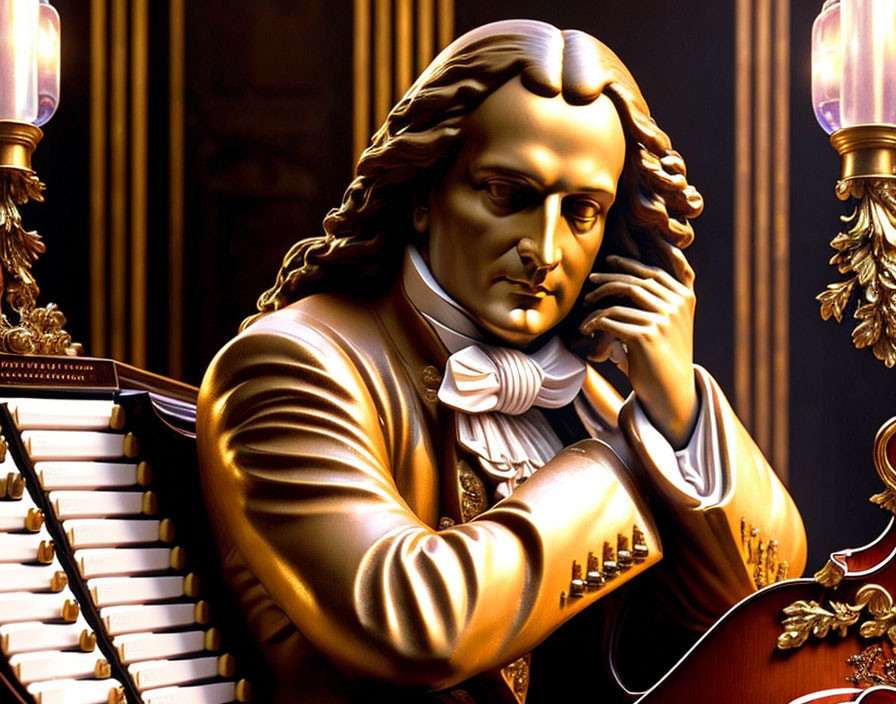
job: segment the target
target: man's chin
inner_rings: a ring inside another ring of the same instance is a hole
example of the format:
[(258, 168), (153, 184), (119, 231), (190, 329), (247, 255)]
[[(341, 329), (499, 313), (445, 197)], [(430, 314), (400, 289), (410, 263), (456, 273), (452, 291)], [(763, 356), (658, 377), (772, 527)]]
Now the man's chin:
[(497, 338), (502, 344), (515, 347), (526, 347), (534, 340), (550, 331), (557, 323), (540, 308), (526, 308), (518, 307), (503, 312), (499, 320), (489, 320), (481, 319), (477, 321), (482, 328), (493, 337)]

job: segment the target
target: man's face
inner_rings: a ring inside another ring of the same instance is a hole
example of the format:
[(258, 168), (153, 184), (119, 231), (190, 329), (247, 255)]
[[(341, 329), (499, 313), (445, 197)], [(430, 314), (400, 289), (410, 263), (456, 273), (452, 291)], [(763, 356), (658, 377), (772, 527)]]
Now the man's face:
[(589, 105), (571, 106), (560, 96), (545, 99), (530, 92), (515, 78), (490, 95), (465, 123), (466, 140), (451, 168), (430, 193), (428, 214), (417, 219), (417, 229), (430, 232), (423, 253), (437, 282), (464, 308), (482, 328), (509, 345), (524, 346), (562, 321), (569, 313), (593, 265), (603, 237), (607, 213), (614, 200), (625, 156), (625, 138), (619, 117), (610, 99), (602, 95)]

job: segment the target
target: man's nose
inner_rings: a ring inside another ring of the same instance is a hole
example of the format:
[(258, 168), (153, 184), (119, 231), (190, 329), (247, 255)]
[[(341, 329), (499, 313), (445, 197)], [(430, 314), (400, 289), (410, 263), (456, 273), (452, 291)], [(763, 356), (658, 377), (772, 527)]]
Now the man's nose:
[(524, 237), (517, 243), (517, 249), (526, 269), (527, 275), (533, 278), (543, 279), (545, 275), (559, 265), (561, 258), (561, 251), (556, 246), (556, 233), (561, 217), (561, 210), (562, 198), (560, 194), (550, 194), (546, 198), (540, 210), (541, 217), (537, 230), (532, 237)]

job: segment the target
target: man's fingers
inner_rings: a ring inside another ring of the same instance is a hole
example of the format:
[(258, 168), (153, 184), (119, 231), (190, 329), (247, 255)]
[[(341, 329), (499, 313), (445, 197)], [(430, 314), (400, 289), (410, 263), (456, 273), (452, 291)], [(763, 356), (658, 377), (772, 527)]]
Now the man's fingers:
[(628, 273), (646, 279), (657, 281), (662, 285), (672, 290), (682, 294), (690, 290), (689, 286), (683, 283), (661, 268), (647, 265), (639, 261), (629, 258), (616, 255), (610, 255), (606, 260), (608, 264), (615, 267), (624, 273)]
[(615, 324), (624, 324), (638, 327), (637, 331), (631, 330), (633, 335), (640, 335), (659, 324), (661, 316), (657, 314), (625, 306), (613, 306), (604, 310), (597, 311), (589, 316), (582, 324), (579, 329), (582, 334), (589, 335), (599, 331), (612, 332), (608, 325)]
[(648, 290), (639, 283), (619, 280), (611, 280), (599, 286), (593, 291), (587, 294), (582, 301), (587, 304), (592, 304), (611, 296), (617, 296), (624, 297), (651, 310), (662, 312), (668, 312), (669, 302), (658, 295)]
[[(652, 278), (646, 278), (630, 274), (610, 272), (599, 272), (589, 275), (589, 282), (596, 284), (606, 284), (612, 282), (619, 282), (645, 289), (660, 299), (668, 303), (675, 303), (678, 294)], [(587, 304), (589, 302), (587, 296), (592, 295), (589, 292), (584, 300)]]

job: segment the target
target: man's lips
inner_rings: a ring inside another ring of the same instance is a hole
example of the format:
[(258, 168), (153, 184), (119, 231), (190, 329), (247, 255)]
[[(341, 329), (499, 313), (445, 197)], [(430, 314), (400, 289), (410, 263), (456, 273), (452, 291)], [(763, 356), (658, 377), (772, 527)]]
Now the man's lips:
[(542, 298), (549, 295), (554, 295), (554, 291), (542, 284), (536, 284), (530, 281), (523, 279), (519, 279), (509, 276), (501, 276), (496, 279), (498, 281), (505, 281), (521, 289), (524, 294), (539, 298)]

